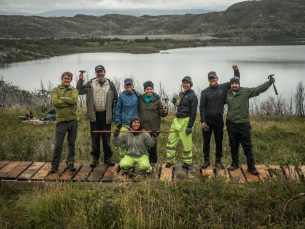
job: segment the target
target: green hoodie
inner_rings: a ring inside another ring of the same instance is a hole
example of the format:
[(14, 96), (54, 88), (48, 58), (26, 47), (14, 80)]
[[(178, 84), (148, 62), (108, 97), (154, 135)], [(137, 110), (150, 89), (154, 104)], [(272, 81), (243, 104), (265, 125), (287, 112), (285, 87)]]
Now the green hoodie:
[(76, 120), (77, 118), (76, 114), (78, 95), (78, 91), (77, 89), (72, 87), (72, 86), (67, 87), (60, 85), (59, 86), (53, 89), (51, 93), (52, 104), (55, 108), (56, 112), (57, 122), (66, 121)]
[(268, 81), (263, 84), (257, 87), (253, 88), (246, 88), (240, 87), (240, 89), (234, 94), (233, 90), (231, 89), (228, 91), (226, 99), (226, 104), (228, 105), (227, 120), (228, 121), (235, 123), (248, 123), (250, 122), (249, 117), (249, 98), (251, 98), (257, 96), (263, 92), (265, 92), (272, 84), (272, 82)]

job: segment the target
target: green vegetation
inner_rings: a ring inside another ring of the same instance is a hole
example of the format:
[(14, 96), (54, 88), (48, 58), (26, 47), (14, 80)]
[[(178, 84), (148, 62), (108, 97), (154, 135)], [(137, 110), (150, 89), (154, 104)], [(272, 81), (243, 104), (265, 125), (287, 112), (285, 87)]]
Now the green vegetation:
[(112, 39), (44, 39), (34, 40), (26, 39), (10, 40), (0, 39), (0, 63), (7, 63), (37, 59), (67, 54), (91, 52), (116, 52), (139, 53), (156, 53), (161, 50), (185, 47), (198, 47), (207, 45), (207, 41), (195, 40), (188, 41), (184, 40), (176, 40), (168, 39), (162, 40), (158, 39), (154, 40), (145, 39), (125, 40), (116, 38)]
[[(74, 184), (60, 184), (36, 190), (16, 190), (0, 188), (0, 228), (205, 228), (209, 227), (224, 228), (255, 228), (259, 227), (298, 228), (305, 224), (305, 199), (301, 199), (292, 203), (285, 221), (281, 220), (282, 209), (287, 200), (299, 193), (304, 191), (304, 184), (290, 183), (283, 181), (276, 181), (261, 183), (249, 183), (245, 184), (227, 183), (223, 180), (218, 179), (213, 181), (196, 180), (192, 181), (179, 181), (168, 184), (149, 180), (139, 184), (123, 184), (113, 187), (107, 187), (96, 184), (85, 186)], [(258, 163), (267, 164), (290, 164), (299, 165), (305, 162), (305, 148), (304, 144), (305, 134), (304, 118), (294, 117), (257, 116), (252, 118), (253, 143), (255, 155)], [(54, 142), (54, 124), (38, 126), (23, 123), (15, 117), (26, 112), (22, 110), (7, 110), (0, 113), (0, 160), (23, 160), (50, 161), (52, 157), (52, 150)], [(80, 123), (76, 147), (77, 156), (75, 161), (88, 163), (91, 159), (89, 153), (91, 149), (88, 123), (85, 119), (84, 112), (80, 110), (78, 114)], [(201, 131), (197, 119), (194, 130), (194, 163), (201, 164)], [(160, 163), (165, 163), (165, 147), (167, 135), (161, 134), (159, 141), (159, 155)], [(224, 145), (224, 161), (227, 166), (230, 162), (227, 134), (225, 134)], [(168, 129), (174, 116), (168, 116), (162, 122), (162, 129)], [(178, 161), (181, 160), (181, 147), (178, 147)], [(65, 144), (63, 158), (65, 158), (67, 146)], [(245, 163), (245, 157), (241, 151), (241, 158)], [(38, 116), (42, 113), (34, 111), (34, 115)], [(212, 151), (213, 156), (215, 150), (213, 146)]]

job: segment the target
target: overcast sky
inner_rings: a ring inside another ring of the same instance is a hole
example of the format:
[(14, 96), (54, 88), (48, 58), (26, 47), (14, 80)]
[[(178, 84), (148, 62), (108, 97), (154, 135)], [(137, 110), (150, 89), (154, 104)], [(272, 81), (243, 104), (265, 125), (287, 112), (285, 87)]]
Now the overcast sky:
[(242, 0), (0, 0), (0, 11), (11, 11), (20, 12), (37, 13), (54, 10), (79, 9), (90, 9), (94, 10), (101, 9), (115, 9), (119, 10), (134, 9), (156, 9), (161, 10), (190, 9), (195, 8), (215, 10), (223, 10), (234, 3), (244, 1)]

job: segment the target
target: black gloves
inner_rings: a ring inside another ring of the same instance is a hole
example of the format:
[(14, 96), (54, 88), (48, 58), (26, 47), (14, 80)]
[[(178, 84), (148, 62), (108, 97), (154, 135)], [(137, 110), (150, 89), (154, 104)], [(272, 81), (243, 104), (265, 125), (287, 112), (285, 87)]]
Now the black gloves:
[(119, 129), (119, 131), (122, 127), (122, 123), (118, 124), (117, 125), (117, 129)]
[(186, 128), (186, 135), (188, 135), (192, 133), (192, 128)]
[(274, 79), (273, 75), (270, 75), (268, 76), (269, 82), (274, 83), (275, 83), (275, 79)]

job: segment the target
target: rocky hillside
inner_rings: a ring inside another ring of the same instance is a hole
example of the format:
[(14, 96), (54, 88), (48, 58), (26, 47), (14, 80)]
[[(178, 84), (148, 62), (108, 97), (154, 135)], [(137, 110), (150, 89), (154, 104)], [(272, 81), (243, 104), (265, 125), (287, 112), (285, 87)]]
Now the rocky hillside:
[(226, 11), (194, 15), (189, 14), (183, 15), (150, 16), (146, 15), (138, 17), (134, 16), (118, 15), (115, 14), (102, 16), (97, 16), (77, 15), (73, 17), (55, 17), (21, 16), (0, 16), (0, 38), (54, 38), (99, 37), (111, 35), (144, 35), (155, 34), (159, 35), (168, 34), (207, 34), (222, 38), (226, 38), (240, 40), (277, 40), (301, 38), (305, 37), (305, 0), (262, 0), (260, 1), (247, 1), (238, 3), (231, 6)]

